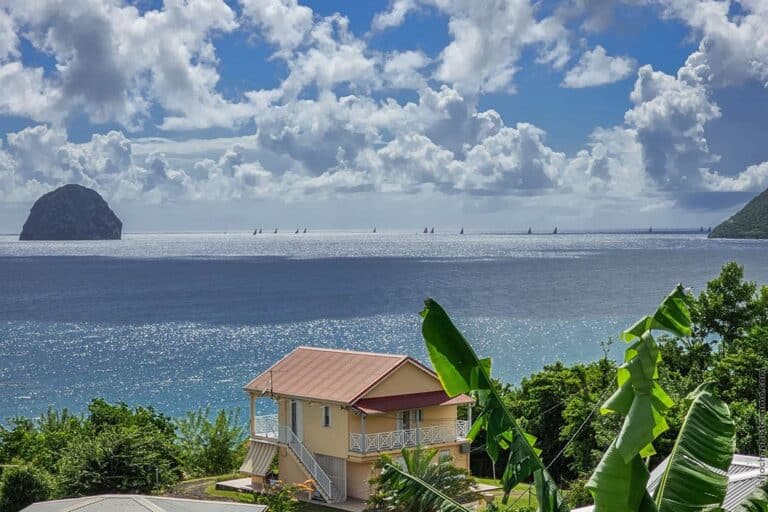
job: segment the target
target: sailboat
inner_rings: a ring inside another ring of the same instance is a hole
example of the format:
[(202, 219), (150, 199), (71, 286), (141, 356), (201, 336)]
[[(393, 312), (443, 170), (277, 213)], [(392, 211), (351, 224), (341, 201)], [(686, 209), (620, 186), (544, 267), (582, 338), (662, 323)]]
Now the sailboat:
[(278, 233), (278, 229), (276, 227), (274, 230), (274, 234), (277, 234)]
[(307, 228), (305, 227), (303, 231), (304, 234), (308, 233), (307, 232)]
[(295, 232), (295, 234), (298, 234), (299, 233), (299, 229), (297, 228)]
[(462, 227), (460, 231), (460, 234), (463, 235), (464, 233), (464, 228)]
[(262, 234), (262, 228), (259, 228), (258, 233), (261, 234)]
[(528, 234), (532, 234), (532, 230), (531, 227), (529, 227), (527, 233)]
[(428, 229), (429, 228), (425, 227), (423, 233), (426, 234), (428, 233)]
[(376, 233), (376, 227), (373, 228), (373, 233)]
[(257, 235), (259, 232), (258, 228), (256, 229), (254, 229), (253, 234), (253, 235)]
[(434, 227), (432, 227), (430, 231), (430, 234), (434, 234)]
[(557, 234), (558, 233), (558, 229), (556, 226), (553, 231), (553, 234)]

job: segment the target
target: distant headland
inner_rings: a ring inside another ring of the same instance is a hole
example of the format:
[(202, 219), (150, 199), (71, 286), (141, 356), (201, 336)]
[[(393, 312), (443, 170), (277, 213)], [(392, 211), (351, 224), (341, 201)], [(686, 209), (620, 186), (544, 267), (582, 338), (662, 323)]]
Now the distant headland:
[(58, 188), (40, 197), (34, 204), (20, 234), (19, 240), (121, 240), (122, 223), (105, 201), (95, 190), (75, 184), (69, 184)]
[(734, 215), (722, 223), (715, 227), (709, 235), (710, 238), (760, 239), (764, 239), (768, 238), (768, 188), (753, 199)]

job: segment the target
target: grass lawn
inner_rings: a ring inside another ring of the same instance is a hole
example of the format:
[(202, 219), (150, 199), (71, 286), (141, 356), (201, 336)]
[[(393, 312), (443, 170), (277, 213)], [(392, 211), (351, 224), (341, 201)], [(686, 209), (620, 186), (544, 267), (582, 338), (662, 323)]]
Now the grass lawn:
[(205, 495), (214, 498), (225, 498), (237, 502), (254, 504), (252, 495), (250, 495), (233, 491), (229, 491), (217, 490), (215, 482), (208, 485), (205, 489)]
[[(517, 508), (528, 506), (530, 497), (530, 506), (535, 509), (538, 504), (535, 493), (535, 491), (531, 485), (523, 483), (521, 483), (514, 488), (510, 494), (509, 500), (508, 504), (513, 504)], [(483, 484), (495, 486), (501, 486), (501, 481), (487, 478), (474, 477), (478, 482)], [(503, 493), (502, 489), (497, 491), (492, 491), (491, 493), (498, 497), (495, 501), (500, 502)]]

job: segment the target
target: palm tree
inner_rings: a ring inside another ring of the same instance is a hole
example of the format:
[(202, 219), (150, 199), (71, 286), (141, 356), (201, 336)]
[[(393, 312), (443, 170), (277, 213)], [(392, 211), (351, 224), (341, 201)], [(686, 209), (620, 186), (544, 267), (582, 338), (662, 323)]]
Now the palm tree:
[(381, 471), (380, 475), (371, 479), (370, 483), (375, 490), (367, 504), (368, 509), (403, 512), (437, 512), (442, 509), (441, 501), (433, 499), (434, 493), (421, 493), (418, 487), (413, 495), (409, 490), (414, 479), (438, 493), (466, 502), (476, 497), (473, 488), (475, 482), (465, 471), (454, 466), (454, 462), (451, 456), (438, 456), (438, 449), (424, 449), (419, 447), (411, 450), (404, 448), (401, 452), (402, 463), (398, 465), (391, 457), (385, 454), (379, 457), (374, 466), (374, 471)]

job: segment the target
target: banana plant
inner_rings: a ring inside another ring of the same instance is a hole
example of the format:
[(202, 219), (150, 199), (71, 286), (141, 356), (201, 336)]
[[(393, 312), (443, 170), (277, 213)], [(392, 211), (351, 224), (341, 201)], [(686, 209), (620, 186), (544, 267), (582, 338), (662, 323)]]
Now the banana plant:
[(658, 365), (661, 360), (661, 354), (651, 332), (655, 330), (661, 330), (682, 337), (691, 333), (690, 304), (691, 298), (679, 284), (664, 300), (652, 316), (646, 316), (622, 334), (622, 339), (631, 344), (625, 352), (624, 362), (617, 370), (618, 389), (605, 403), (601, 409), (602, 414), (615, 413), (622, 414), (624, 418), (621, 430), (606, 451), (586, 486), (592, 494), (595, 502), (595, 512), (655, 512), (658, 508), (646, 488), (650, 473), (643, 459), (654, 454), (653, 441), (669, 427), (663, 415), (673, 404), (672, 400), (658, 383)]
[(486, 432), (486, 451), (495, 464), (503, 450), (508, 450), (508, 456), (501, 480), (503, 488), (502, 503), (507, 505), (511, 490), (518, 484), (533, 477), (540, 512), (565, 512), (569, 510), (556, 485), (539, 456), (539, 451), (534, 447), (535, 439), (521, 429), (502, 400), (496, 385), (491, 378), (491, 359), (480, 359), (440, 305), (432, 299), (427, 299), (421, 315), (423, 319), (422, 332), (430, 359), (446, 393), (451, 396), (467, 393), (477, 397), (482, 413), (474, 422), (467, 436), (472, 441), (482, 430)]
[(727, 472), (732, 460), (735, 446), (735, 425), (731, 418), (727, 405), (713, 394), (714, 383), (708, 382), (701, 385), (689, 395), (691, 403), (669, 458), (665, 469), (654, 495), (654, 499), (658, 512), (669, 512), (711, 510), (720, 506), (724, 500), (728, 484)]

